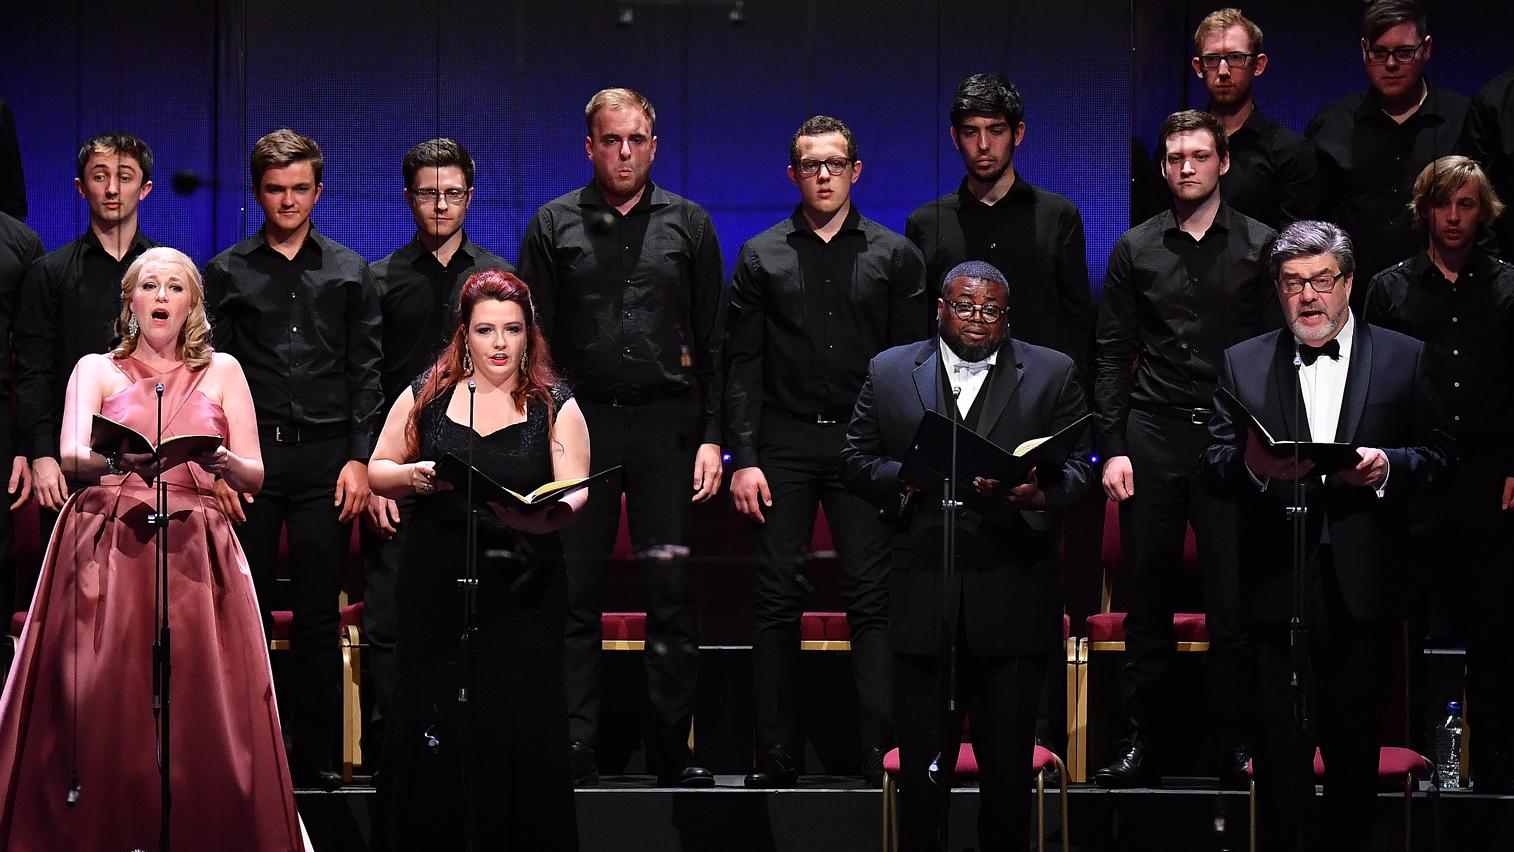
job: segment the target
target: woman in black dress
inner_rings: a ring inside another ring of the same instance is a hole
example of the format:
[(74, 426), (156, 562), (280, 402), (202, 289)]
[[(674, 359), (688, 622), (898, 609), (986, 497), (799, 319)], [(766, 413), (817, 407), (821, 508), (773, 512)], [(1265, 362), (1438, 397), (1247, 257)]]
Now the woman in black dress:
[[(389, 849), (463, 849), (470, 829), (479, 848), (522, 850), (577, 849), (568, 753), (562, 666), (564, 585), (558, 530), (572, 521), (588, 496), (584, 489), (529, 515), (494, 505), (478, 512), (476, 614), (471, 667), (462, 661), (464, 601), (458, 581), (464, 575), (468, 505), (464, 484), (439, 478), (435, 463), (449, 451), (508, 488), (524, 494), (549, 481), (587, 476), (590, 444), (583, 415), (567, 387), (556, 380), (525, 282), (497, 269), (469, 277), (460, 295), (460, 324), (432, 369), (416, 379), (390, 410), (369, 467), (373, 492), (391, 498), (418, 495), (395, 592), (399, 609), (397, 705), (388, 733), (381, 781), (389, 809)], [(459, 691), (472, 668), (467, 702), (459, 702)]]

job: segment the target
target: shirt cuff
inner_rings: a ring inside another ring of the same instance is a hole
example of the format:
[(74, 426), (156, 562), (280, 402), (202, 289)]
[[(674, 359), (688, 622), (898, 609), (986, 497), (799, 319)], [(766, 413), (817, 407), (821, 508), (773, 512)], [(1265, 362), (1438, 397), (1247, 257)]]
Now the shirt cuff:
[(349, 437), (349, 443), (348, 458), (366, 464), (372, 454), (372, 438), (365, 433), (353, 432)]

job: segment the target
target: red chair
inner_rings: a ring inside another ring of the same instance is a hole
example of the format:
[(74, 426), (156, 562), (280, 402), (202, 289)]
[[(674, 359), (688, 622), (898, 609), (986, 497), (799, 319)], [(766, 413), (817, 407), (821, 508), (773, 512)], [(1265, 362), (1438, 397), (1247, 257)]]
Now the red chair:
[[(1102, 573), (1101, 612), (1086, 618), (1086, 634), (1075, 653), (1077, 664), (1084, 666), (1089, 664), (1093, 653), (1124, 653), (1125, 647), (1124, 612), (1110, 612), (1114, 583), (1123, 567), (1118, 505), (1110, 501), (1106, 508), (1102, 541)], [(1088, 744), (1094, 739), (1088, 709), (1088, 678), (1084, 672), (1077, 680), (1076, 699), (1069, 702), (1069, 712), (1076, 708), (1076, 720), (1069, 738), (1069, 755), (1073, 782), (1087, 781)], [(1205, 652), (1209, 646), (1206, 616), (1202, 613), (1175, 613), (1173, 619), (1177, 652)], [(1182, 573), (1195, 576), (1200, 571), (1195, 537), (1190, 525), (1184, 539)]]
[[(1065, 848), (1069, 837), (1067, 771), (1061, 759), (1051, 751), (1037, 744), (1034, 750), (1032, 763), (1035, 773), (1037, 809), (1037, 849), (1041, 852), (1045, 851), (1045, 776), (1049, 769), (1056, 769), (1061, 795), (1060, 823), (1062, 843)], [(895, 748), (884, 757), (885, 781), (883, 791), (883, 852), (899, 852), (899, 826), (897, 777), (901, 769), (899, 749)], [(963, 742), (960, 747), (956, 765), (956, 778), (960, 780), (977, 780), (979, 770), (971, 742)], [(994, 807), (998, 804), (980, 800), (979, 808)], [(964, 719), (964, 733), (968, 732), (968, 720)]]
[[(1380, 788), (1402, 788), (1404, 799), (1403, 830), (1405, 852), (1412, 850), (1412, 796), (1417, 779), (1433, 777), (1434, 767), (1429, 759), (1408, 748), (1385, 746), (1380, 748), (1377, 774)], [(1250, 846), (1251, 852), (1257, 851), (1257, 797), (1252, 763), (1247, 761), (1247, 774), (1249, 779)], [(1323, 780), (1325, 769), (1321, 752), (1316, 748), (1313, 759), (1313, 774), (1316, 781)]]

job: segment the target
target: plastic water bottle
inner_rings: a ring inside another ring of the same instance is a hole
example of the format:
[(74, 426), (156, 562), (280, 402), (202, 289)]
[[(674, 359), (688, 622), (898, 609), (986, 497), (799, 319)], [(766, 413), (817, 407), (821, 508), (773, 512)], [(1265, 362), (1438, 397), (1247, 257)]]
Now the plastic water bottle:
[(1436, 768), (1439, 780), (1439, 784), (1442, 789), (1453, 789), (1461, 787), (1461, 765), (1463, 722), (1460, 702), (1452, 701), (1447, 703), (1447, 717), (1437, 731), (1436, 752)]

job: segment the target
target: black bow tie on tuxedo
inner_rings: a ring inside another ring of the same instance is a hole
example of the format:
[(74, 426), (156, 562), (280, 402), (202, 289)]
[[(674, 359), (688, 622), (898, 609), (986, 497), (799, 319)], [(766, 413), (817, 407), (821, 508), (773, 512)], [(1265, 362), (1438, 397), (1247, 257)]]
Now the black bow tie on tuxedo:
[(1299, 345), (1299, 355), (1303, 365), (1312, 365), (1317, 359), (1323, 355), (1335, 360), (1340, 359), (1340, 348), (1338, 339), (1332, 339), (1321, 346), (1317, 347), (1304, 344)]

